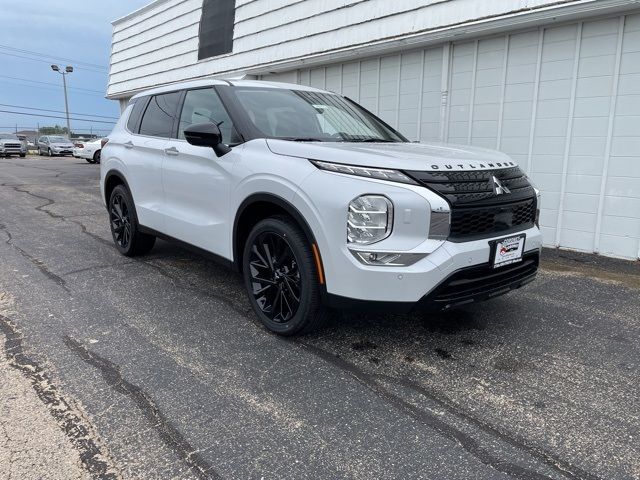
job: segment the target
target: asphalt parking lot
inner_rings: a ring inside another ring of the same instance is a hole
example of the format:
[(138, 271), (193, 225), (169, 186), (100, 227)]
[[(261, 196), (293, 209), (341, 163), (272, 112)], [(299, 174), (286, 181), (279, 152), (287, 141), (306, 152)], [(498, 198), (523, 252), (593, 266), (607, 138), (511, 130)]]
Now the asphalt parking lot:
[(168, 243), (158, 242), (150, 255), (136, 260), (120, 256), (112, 245), (105, 210), (99, 200), (99, 167), (78, 159), (29, 157), (0, 160), (0, 300), (0, 340), (22, 369), (88, 469), (97, 478), (381, 479), (386, 478), (640, 478), (640, 267), (638, 263), (547, 251), (537, 280), (521, 290), (492, 301), (439, 315), (338, 315), (329, 327), (316, 334), (288, 341), (265, 332), (253, 318), (237, 274)]

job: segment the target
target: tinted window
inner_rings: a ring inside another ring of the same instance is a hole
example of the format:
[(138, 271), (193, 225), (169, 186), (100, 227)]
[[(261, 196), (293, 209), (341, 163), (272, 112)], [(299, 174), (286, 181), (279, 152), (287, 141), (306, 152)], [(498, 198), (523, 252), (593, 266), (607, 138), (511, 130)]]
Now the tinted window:
[(233, 45), (233, 35), (235, 11), (235, 0), (203, 0), (202, 13), (199, 32), (199, 40), (198, 59), (211, 57), (231, 52)]
[(127, 123), (127, 129), (134, 133), (138, 133), (139, 126), (141, 117), (149, 97), (143, 97), (141, 98), (137, 98), (135, 102)]
[(224, 143), (237, 143), (238, 139), (232, 134), (233, 130), (233, 124), (218, 95), (213, 89), (199, 89), (195, 90), (187, 91), (180, 118), (178, 134), (179, 138), (184, 139), (184, 129), (190, 125), (200, 123), (205, 123), (209, 122), (218, 124), (221, 131)]
[(139, 133), (145, 135), (163, 137), (171, 137), (173, 125), (180, 95), (180, 91), (171, 93), (152, 96), (142, 118)]
[(385, 124), (381, 120), (357, 105), (338, 95), (318, 92), (265, 88), (237, 87), (232, 90), (236, 97), (239, 105), (244, 111), (251, 122), (264, 136), (289, 139), (313, 139), (323, 141), (372, 142), (392, 142), (407, 141), (404, 137)]

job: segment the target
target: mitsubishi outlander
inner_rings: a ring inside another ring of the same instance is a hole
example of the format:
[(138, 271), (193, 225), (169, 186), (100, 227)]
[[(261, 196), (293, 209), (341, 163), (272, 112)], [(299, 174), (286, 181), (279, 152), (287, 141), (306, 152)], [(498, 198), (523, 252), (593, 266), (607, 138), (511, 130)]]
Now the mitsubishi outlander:
[(268, 329), (282, 335), (300, 334), (321, 326), (331, 308), (390, 308), (406, 312), (416, 307), (442, 310), (504, 294), (535, 279), (541, 247), (541, 234), (538, 227), (539, 193), (510, 157), (492, 150), (466, 146), (413, 143), (370, 112), (344, 96), (304, 86), (244, 80), (202, 80), (157, 88), (134, 96), (109, 137), (103, 140), (100, 186), (116, 248), (126, 256), (146, 254), (153, 247), (156, 237), (176, 240), (225, 263), (241, 272), (254, 312)]

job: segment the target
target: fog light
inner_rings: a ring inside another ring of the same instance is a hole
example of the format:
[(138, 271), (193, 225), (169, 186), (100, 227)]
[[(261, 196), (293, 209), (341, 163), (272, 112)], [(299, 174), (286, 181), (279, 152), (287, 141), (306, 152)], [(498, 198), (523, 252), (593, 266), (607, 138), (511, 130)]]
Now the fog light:
[(370, 244), (382, 240), (390, 235), (393, 222), (393, 206), (390, 200), (383, 196), (379, 195), (363, 195), (351, 201), (348, 208), (347, 231), (347, 238), (349, 243), (364, 244)]
[(362, 264), (373, 266), (410, 266), (426, 256), (426, 254), (420, 253), (409, 253), (387, 252), (370, 252), (354, 250), (349, 250)]

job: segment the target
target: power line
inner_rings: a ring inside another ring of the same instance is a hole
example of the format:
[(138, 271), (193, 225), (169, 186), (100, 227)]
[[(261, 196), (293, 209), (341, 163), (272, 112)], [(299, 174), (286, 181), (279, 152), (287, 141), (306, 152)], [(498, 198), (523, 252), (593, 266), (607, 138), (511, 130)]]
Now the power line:
[(4, 49), (22, 53), (41, 56), (46, 57), (55, 58), (69, 62), (79, 65), (84, 65), (90, 67), (94, 67), (106, 71), (107, 69), (104, 65), (88, 63), (63, 57), (52, 56), (41, 52), (37, 52), (13, 47), (6, 45), (0, 45), (0, 49)]
[[(2, 83), (14, 85), (18, 85), (22, 87), (34, 88), (34, 89), (54, 91), (60, 91), (57, 89), (62, 87), (54, 88), (54, 86), (50, 86), (30, 85), (21, 83), (17, 81), (9, 80), (4, 80), (0, 79), (0, 83)], [(104, 94), (100, 94), (96, 93), (81, 91), (75, 91), (74, 94), (77, 95), (87, 95), (91, 96), (104, 98)]]
[[(0, 110), (0, 113), (8, 113), (12, 114), (29, 116), (50, 118), (65, 119), (67, 118), (63, 116), (56, 116), (40, 114), (21, 112), (2, 110)], [(100, 120), (96, 120), (79, 118), (70, 118), (70, 120), (85, 122), (96, 123), (111, 124), (115, 124), (116, 122)]]
[[(27, 79), (25, 78), (9, 76), (4, 75), (0, 75), (1, 78), (5, 78), (14, 80), (23, 81), (40, 84), (47, 85), (52, 85), (59, 88), (63, 88), (56, 83), (52, 82), (46, 82)], [(66, 87), (69, 89), (80, 90), (95, 93), (104, 94), (104, 92), (80, 87)]]
[[(0, 106), (7, 107), (18, 108), (28, 110), (34, 110), (47, 112), (60, 113), (67, 113), (64, 111), (54, 110), (32, 107), (19, 106), (19, 105), (4, 104), (0, 103)], [(118, 120), (119, 117), (107, 116), (102, 115), (88, 114), (73, 112), (68, 112), (73, 115), (88, 116), (98, 118), (105, 118)]]
[[(49, 64), (56, 63), (54, 60), (43, 59), (39, 59), (12, 53), (4, 52), (0, 51), (0, 55), (5, 55), (25, 59), (45, 63)], [(108, 73), (105, 71), (100, 71), (85, 67), (77, 67), (77, 69), (91, 72), (95, 73), (104, 74)]]

